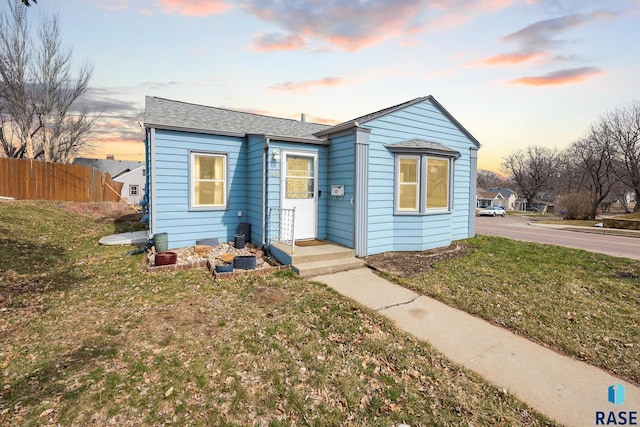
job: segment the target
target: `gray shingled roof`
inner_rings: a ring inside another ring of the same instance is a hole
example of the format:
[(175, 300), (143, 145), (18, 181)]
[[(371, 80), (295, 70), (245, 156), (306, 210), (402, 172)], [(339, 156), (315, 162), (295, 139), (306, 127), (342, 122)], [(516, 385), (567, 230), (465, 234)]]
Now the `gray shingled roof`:
[(423, 101), (432, 97), (427, 96), (413, 99), (397, 105), (393, 106), (374, 112), (361, 116), (350, 121), (361, 123), (364, 123), (371, 120), (381, 117), (389, 113)]
[(417, 139), (409, 140), (385, 145), (386, 148), (392, 151), (425, 151), (459, 157), (461, 154), (457, 151), (436, 142), (428, 141)]
[(495, 191), (500, 193), (503, 197), (508, 198), (513, 194), (516, 194), (516, 192), (510, 189), (506, 188), (489, 188), (488, 191)]
[(498, 192), (493, 191), (495, 192), (488, 191), (478, 188), (476, 192), (477, 197), (483, 199), (488, 200), (488, 199), (492, 200), (498, 198), (498, 196), (502, 197), (503, 198), (501, 194)]
[(140, 161), (130, 161), (106, 159), (84, 158), (74, 158), (73, 164), (93, 167), (104, 173), (109, 173), (112, 178), (122, 174), (123, 173), (131, 171), (141, 166), (144, 166), (144, 162)]
[(320, 141), (324, 140), (313, 135), (332, 126), (328, 125), (267, 116), (170, 100), (162, 98), (147, 96), (144, 117), (145, 126), (159, 128), (212, 133), (235, 134), (242, 136), (249, 134), (259, 134), (275, 137), (298, 138)]

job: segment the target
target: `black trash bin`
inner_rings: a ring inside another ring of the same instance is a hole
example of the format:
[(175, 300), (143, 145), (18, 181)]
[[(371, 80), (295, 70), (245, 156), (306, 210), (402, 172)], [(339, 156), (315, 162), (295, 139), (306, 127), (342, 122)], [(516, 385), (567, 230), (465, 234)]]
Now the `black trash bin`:
[(239, 223), (238, 230), (237, 234), (241, 234), (244, 235), (245, 240), (246, 244), (251, 242), (251, 224), (249, 223)]
[(237, 234), (235, 235), (234, 236), (234, 244), (235, 248), (240, 249), (244, 248), (245, 244), (245, 238), (244, 234)]

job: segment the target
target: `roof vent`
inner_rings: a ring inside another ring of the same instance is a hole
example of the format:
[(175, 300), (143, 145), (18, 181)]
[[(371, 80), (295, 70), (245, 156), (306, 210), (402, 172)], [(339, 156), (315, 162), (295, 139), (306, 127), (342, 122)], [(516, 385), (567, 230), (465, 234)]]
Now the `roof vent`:
[(307, 114), (303, 113), (301, 115), (301, 122), (306, 122), (306, 115)]

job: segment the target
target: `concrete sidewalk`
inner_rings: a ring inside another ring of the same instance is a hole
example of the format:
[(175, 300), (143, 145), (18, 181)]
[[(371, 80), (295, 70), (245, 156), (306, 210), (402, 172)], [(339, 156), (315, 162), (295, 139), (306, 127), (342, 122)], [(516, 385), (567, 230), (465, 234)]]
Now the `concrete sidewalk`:
[[(340, 293), (366, 306), (395, 321), (398, 327), (431, 344), (450, 359), (478, 373), (496, 386), (505, 389), (540, 412), (560, 423), (570, 426), (596, 426), (596, 411), (604, 411), (608, 417), (609, 411), (640, 411), (640, 388), (619, 379), (604, 371), (562, 355), (473, 316), (432, 299), (415, 293), (382, 278), (367, 268), (314, 277), (313, 279), (326, 284)], [(626, 400), (622, 405), (616, 406), (608, 402), (608, 387), (618, 382), (625, 387)]]

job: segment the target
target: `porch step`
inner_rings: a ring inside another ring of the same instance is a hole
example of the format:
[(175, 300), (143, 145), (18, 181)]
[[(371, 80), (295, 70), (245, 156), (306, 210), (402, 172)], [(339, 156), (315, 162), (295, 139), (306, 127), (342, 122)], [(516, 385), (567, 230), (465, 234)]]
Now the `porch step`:
[(271, 248), (272, 255), (282, 263), (290, 265), (293, 270), (302, 276), (307, 277), (364, 267), (364, 262), (356, 257), (354, 250), (335, 244), (325, 244), (314, 246), (295, 247), (293, 254), (290, 247), (279, 243), (272, 243)]
[(331, 260), (317, 261), (301, 263), (296, 263), (290, 267), (301, 276), (308, 277), (355, 269), (365, 267), (365, 262), (355, 257), (350, 258), (332, 259)]

